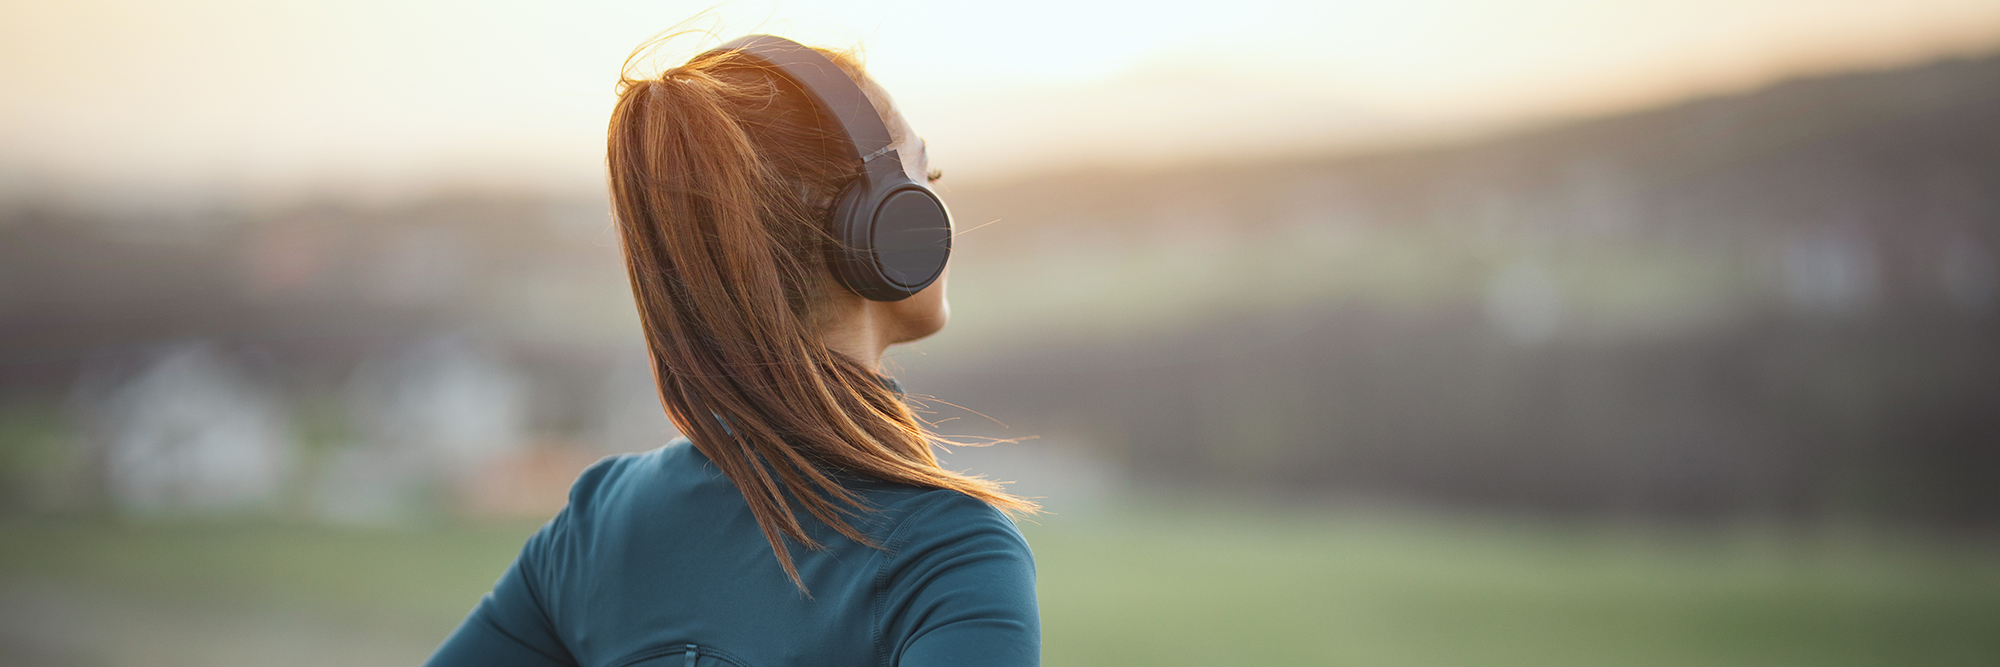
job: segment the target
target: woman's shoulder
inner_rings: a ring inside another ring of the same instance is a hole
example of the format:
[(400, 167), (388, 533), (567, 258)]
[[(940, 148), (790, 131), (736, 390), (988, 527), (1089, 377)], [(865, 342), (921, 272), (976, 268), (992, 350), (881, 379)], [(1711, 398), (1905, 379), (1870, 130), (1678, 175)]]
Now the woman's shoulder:
[(1028, 544), (1012, 521), (1000, 510), (979, 499), (954, 490), (927, 490), (912, 497), (910, 510), (884, 545), (885, 554), (875, 580), (878, 637), (893, 664), (1035, 664), (1039, 639), (1039, 624), (1035, 590), (1035, 563)]
[(944, 489), (922, 489), (903, 495), (886, 513), (895, 524), (881, 542), (890, 553), (900, 557), (910, 557), (944, 546), (973, 546), (987, 552), (1009, 552), (1025, 557), (1029, 556), (1029, 547), (1014, 521), (1003, 511), (984, 501), (956, 490)]
[(571, 513), (587, 513), (603, 508), (606, 504), (636, 497), (656, 497), (661, 493), (727, 482), (720, 472), (683, 437), (651, 450), (607, 456), (588, 467), (577, 476), (570, 489), (568, 508)]

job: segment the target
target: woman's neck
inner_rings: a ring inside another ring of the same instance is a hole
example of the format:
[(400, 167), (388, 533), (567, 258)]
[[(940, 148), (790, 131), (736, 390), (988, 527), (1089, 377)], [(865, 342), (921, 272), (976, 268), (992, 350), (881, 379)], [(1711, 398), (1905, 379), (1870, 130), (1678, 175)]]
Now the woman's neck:
[(857, 297), (851, 301), (837, 304), (835, 314), (824, 322), (821, 329), (822, 340), (828, 348), (872, 368), (879, 365), (887, 347), (894, 342), (882, 318), (881, 309), (873, 307), (875, 303)]

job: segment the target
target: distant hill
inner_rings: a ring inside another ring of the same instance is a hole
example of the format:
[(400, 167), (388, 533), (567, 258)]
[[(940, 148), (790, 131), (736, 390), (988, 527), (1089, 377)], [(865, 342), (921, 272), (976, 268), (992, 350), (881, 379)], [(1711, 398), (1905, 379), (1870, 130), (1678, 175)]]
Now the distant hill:
[[(1701, 99), (1637, 113), (1568, 123), (1461, 144), (1394, 152), (1261, 162), (1250, 155), (1233, 163), (1152, 171), (1054, 170), (1029, 179), (952, 191), (950, 203), (973, 219), (1007, 215), (1016, 229), (1071, 218), (1080, 210), (1157, 228), (1165, 221), (1145, 219), (1160, 203), (1227, 202), (1240, 212), (1239, 223), (1287, 217), (1325, 197), (1449, 210), (1459, 189), (1506, 191), (1588, 188), (1586, 172), (1612, 170), (1612, 175), (1644, 185), (1641, 202), (1672, 198), (1686, 191), (1795, 171), (1839, 177), (1901, 175), (1877, 187), (1930, 175), (1889, 169), (1922, 165), (1973, 171), (1991, 167), (1994, 111), (2000, 110), (2000, 54), (1977, 59), (1948, 60), (1917, 67), (1793, 80), (1744, 94)], [(1760, 199), (1820, 198), (1826, 192), (1782, 190), (1755, 195)], [(1699, 215), (1653, 216), (1660, 224), (1700, 220)], [(1793, 187), (1815, 179), (1797, 178), (1766, 186)], [(1823, 159), (1860, 160), (1862, 164), (1827, 162)]]

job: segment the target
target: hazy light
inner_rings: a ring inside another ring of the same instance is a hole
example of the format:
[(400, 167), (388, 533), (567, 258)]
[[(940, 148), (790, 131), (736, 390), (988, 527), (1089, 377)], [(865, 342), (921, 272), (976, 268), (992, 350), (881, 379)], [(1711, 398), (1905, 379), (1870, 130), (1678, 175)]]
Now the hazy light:
[[(1064, 164), (1171, 160), (1428, 141), (1548, 118), (1641, 106), (1695, 93), (1745, 87), (1795, 72), (1890, 64), (1988, 48), (2000, 40), (2000, 4), (1967, 0), (1594, 3), (1566, 0), (1495, 3), (1448, 0), (1378, 3), (1265, 0), (1210, 4), (1022, 1), (998, 10), (988, 4), (903, 1), (867, 3), (745, 2), (719, 6), (710, 21), (726, 35), (762, 29), (838, 46), (862, 45), (872, 70), (899, 98), (952, 175), (977, 178)], [(0, 38), (0, 171), (17, 191), (72, 177), (150, 188), (419, 190), (463, 181), (593, 190), (601, 185), (602, 133), (617, 69), (633, 45), (708, 8), (688, 2), (306, 2), (84, 0), (8, 7)]]

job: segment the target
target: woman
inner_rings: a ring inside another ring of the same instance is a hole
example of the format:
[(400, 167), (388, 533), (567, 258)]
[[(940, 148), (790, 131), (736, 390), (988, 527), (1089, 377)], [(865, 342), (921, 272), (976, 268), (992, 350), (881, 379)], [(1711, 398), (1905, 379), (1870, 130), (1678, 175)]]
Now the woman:
[[(1002, 511), (1035, 511), (990, 481), (944, 470), (894, 381), (878, 373), (884, 348), (938, 332), (948, 318), (941, 270), (949, 247), (949, 222), (929, 191), (925, 148), (878, 86), (846, 57), (759, 35), (710, 51), (653, 78), (624, 77), (608, 138), (615, 218), (664, 406), (687, 437), (653, 451), (607, 458), (579, 476), (567, 507), (528, 541), (520, 556), (430, 660), (431, 665), (645, 665), (769, 667), (781, 665), (1037, 665), (1039, 634), (1030, 549)], [(915, 243), (886, 232), (905, 218), (933, 220), (906, 230)]]

